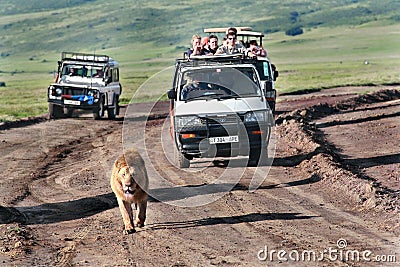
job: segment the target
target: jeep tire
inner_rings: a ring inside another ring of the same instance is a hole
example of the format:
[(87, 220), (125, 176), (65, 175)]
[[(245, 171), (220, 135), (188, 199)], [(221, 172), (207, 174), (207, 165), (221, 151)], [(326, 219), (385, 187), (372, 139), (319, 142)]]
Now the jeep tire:
[(94, 119), (97, 120), (101, 119), (104, 115), (105, 109), (104, 98), (103, 96), (100, 100), (99, 105), (98, 107), (94, 109), (93, 114)]
[(66, 116), (70, 118), (71, 117), (73, 116), (74, 110), (75, 109), (70, 108), (66, 108), (66, 113), (65, 111)]
[(49, 113), (50, 119), (56, 119), (64, 117), (64, 112), (63, 107), (60, 106), (55, 104), (49, 103), (48, 106)]
[(108, 119), (113, 120), (116, 118), (117, 112), (117, 107), (118, 105), (117, 98), (115, 95), (113, 101), (113, 106), (107, 108), (107, 111)]
[(119, 99), (119, 95), (116, 95), (116, 100), (115, 98), (116, 103), (115, 101), (116, 111), (116, 115), (120, 115), (120, 110)]

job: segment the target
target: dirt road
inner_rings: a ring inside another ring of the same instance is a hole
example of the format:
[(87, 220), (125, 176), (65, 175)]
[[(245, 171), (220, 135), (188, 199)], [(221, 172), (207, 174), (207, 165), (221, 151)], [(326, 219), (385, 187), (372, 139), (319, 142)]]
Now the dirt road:
[[(275, 130), (276, 152), (272, 167), (241, 167), (240, 158), (233, 166), (213, 165), (207, 160), (195, 160), (188, 171), (183, 171), (174, 167), (166, 154), (164, 131), (168, 103), (159, 103), (153, 110), (152, 119), (141, 132), (142, 118), (130, 121), (131, 126), (137, 125), (139, 131), (129, 131), (130, 145), (146, 141), (146, 164), (152, 168), (149, 173), (152, 198), (149, 203), (147, 225), (131, 235), (122, 235), (122, 220), (109, 184), (112, 164), (123, 148), (124, 121), (93, 120), (88, 114), (71, 119), (49, 120), (42, 118), (0, 126), (0, 166), (2, 174), (0, 181), (0, 266), (271, 266), (275, 265), (286, 266), (394, 266), (400, 262), (400, 92), (394, 88), (355, 88), (330, 89), (307, 95), (281, 96), (278, 104)], [(211, 184), (225, 173), (231, 177), (239, 174), (237, 184), (229, 185), (233, 189), (224, 194), (225, 187), (216, 186), (202, 192), (203, 186)], [(178, 204), (207, 199), (213, 196), (219, 196), (205, 205), (184, 207)], [(151, 181), (156, 174), (164, 177), (176, 188), (164, 187)], [(249, 192), (248, 187), (254, 177), (264, 181), (255, 192)], [(177, 194), (175, 189), (190, 189), (197, 194), (189, 196)], [(376, 92), (366, 95), (358, 95), (366, 90)]]

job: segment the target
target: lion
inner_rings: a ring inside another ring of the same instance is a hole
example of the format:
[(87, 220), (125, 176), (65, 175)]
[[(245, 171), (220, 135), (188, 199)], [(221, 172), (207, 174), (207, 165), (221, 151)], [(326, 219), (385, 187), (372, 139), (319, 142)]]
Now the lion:
[[(145, 166), (144, 161), (138, 152), (134, 149), (127, 149), (125, 153), (118, 157), (114, 164), (110, 181), (111, 187), (116, 197), (123, 220), (124, 224), (124, 234), (131, 234), (136, 232), (134, 225), (135, 223), (139, 227), (143, 227), (145, 222), (148, 196), (147, 192), (148, 190), (148, 178)], [(135, 203), (136, 213), (136, 218), (134, 223), (133, 219), (132, 203)]]

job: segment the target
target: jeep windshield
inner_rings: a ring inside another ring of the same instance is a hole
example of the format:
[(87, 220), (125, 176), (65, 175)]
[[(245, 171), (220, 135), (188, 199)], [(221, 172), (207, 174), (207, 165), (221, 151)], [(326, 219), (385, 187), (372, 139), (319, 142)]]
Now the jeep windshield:
[(219, 100), (232, 98), (255, 97), (261, 97), (261, 92), (258, 80), (258, 77), (253, 67), (231, 67), (220, 66), (216, 67), (210, 67), (194, 69), (190, 69), (186, 71), (181, 75), (180, 98), (183, 101), (188, 101), (204, 99), (219, 99)]
[(82, 65), (76, 64), (64, 64), (62, 70), (62, 76), (71, 77), (92, 78), (103, 78), (104, 74), (104, 72), (101, 66)]

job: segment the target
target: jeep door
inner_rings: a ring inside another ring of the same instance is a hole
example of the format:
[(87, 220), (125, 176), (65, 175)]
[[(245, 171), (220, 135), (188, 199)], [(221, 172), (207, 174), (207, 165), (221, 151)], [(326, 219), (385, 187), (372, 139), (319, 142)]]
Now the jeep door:
[(108, 106), (112, 106), (116, 104), (117, 103), (113, 103), (117, 100), (117, 98), (121, 93), (121, 86), (119, 80), (119, 69), (117, 68), (110, 67), (106, 69), (105, 84), (106, 103), (104, 103)]

